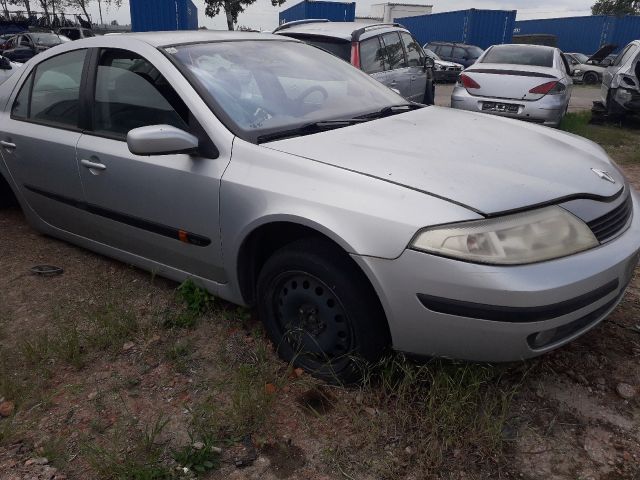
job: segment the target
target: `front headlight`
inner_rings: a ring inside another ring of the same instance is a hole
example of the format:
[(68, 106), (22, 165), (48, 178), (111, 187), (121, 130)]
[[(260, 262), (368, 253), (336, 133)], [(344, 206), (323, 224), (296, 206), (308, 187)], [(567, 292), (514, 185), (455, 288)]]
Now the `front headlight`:
[(580, 75), (581, 73), (582, 75), (582, 70), (578, 69), (575, 69), (573, 73), (576, 76)]
[(437, 63), (435, 63), (434, 68), (439, 71), (444, 69), (443, 65), (441, 65)]
[(552, 206), (532, 211), (505, 216), (493, 219), (473, 221), (424, 229), (417, 234), (411, 244), (411, 248), (427, 252), (477, 263), (508, 265), (529, 264), (566, 256), (598, 246), (599, 242), (585, 223), (559, 206)]

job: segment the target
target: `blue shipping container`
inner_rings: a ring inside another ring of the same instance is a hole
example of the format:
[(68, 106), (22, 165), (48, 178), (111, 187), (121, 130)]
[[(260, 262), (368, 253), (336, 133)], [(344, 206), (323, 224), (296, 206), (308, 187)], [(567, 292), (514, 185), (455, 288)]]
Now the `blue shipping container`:
[(514, 34), (551, 34), (556, 36), (558, 40), (558, 47), (567, 52), (577, 52), (587, 54), (592, 54), (605, 44), (613, 44), (618, 45), (618, 52), (631, 41), (640, 38), (640, 16), (626, 16), (620, 17), (599, 15), (590, 16), (532, 20), (520, 21), (516, 22)]
[(198, 11), (191, 0), (130, 0), (130, 8), (132, 28), (133, 32), (154, 31), (187, 30), (196, 30), (198, 27)]
[(466, 10), (399, 18), (393, 19), (408, 28), (422, 45), (432, 41), (444, 41), (464, 43), (478, 46), (484, 49), (492, 45), (511, 42), (517, 12), (504, 10), (487, 10), (471, 9)]
[(351, 3), (346, 3), (326, 1), (319, 1), (305, 0), (284, 10), (279, 13), (279, 23), (281, 24), (293, 21), (307, 19), (326, 19), (331, 21), (344, 22), (353, 22), (355, 19), (355, 2)]

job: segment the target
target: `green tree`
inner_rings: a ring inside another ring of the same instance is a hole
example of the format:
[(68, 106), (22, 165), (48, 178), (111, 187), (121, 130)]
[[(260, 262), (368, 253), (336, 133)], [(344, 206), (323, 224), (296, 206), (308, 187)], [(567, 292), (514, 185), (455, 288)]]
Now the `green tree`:
[[(234, 25), (237, 23), (239, 14), (243, 12), (249, 6), (253, 4), (257, 0), (205, 0), (205, 16), (212, 17), (219, 15), (223, 10), (226, 16), (228, 29), (230, 30), (234, 30)], [(272, 6), (280, 6), (287, 0), (271, 0)]]
[(592, 15), (629, 15), (640, 14), (640, 0), (597, 0), (592, 9)]

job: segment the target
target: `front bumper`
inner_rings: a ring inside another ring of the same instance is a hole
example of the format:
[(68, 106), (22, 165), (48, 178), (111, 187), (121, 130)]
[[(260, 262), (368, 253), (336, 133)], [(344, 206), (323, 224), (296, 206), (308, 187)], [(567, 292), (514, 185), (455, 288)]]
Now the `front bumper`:
[[(536, 101), (526, 101), (514, 99), (504, 99), (471, 95), (464, 86), (456, 85), (453, 91), (451, 99), (451, 107), (458, 109), (483, 113), (523, 120), (550, 126), (558, 126), (566, 112), (568, 105), (568, 99), (563, 95), (547, 95)], [(499, 103), (518, 106), (517, 111), (513, 112), (503, 111), (487, 111), (482, 109), (485, 102), (490, 103)]]
[[(632, 191), (634, 211), (629, 228), (619, 237), (594, 249), (557, 260), (522, 266), (494, 266), (473, 264), (408, 250), (395, 260), (354, 256), (373, 283), (385, 310), (391, 331), (394, 349), (413, 354), (477, 361), (514, 361), (537, 356), (567, 343), (594, 327), (614, 309), (622, 297), (640, 257), (640, 195)], [(449, 311), (426, 301), (434, 310), (427, 308), (420, 293), (467, 307), (476, 303), (509, 315), (487, 316), (486, 311), (481, 311), (471, 317), (442, 312)], [(542, 331), (546, 335), (540, 347), (534, 340)], [(539, 318), (531, 312), (543, 311)], [(555, 311), (558, 316), (550, 318), (550, 313)]]

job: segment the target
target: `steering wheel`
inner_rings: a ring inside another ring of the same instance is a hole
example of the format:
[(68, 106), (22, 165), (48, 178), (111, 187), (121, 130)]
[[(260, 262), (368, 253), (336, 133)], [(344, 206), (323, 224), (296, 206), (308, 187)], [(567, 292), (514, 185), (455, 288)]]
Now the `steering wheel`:
[(327, 100), (329, 95), (326, 89), (319, 85), (314, 85), (304, 90), (299, 96), (294, 99), (294, 102), (301, 103), (308, 96), (312, 93), (316, 92), (316, 91), (321, 93), (323, 97), (323, 103)]

